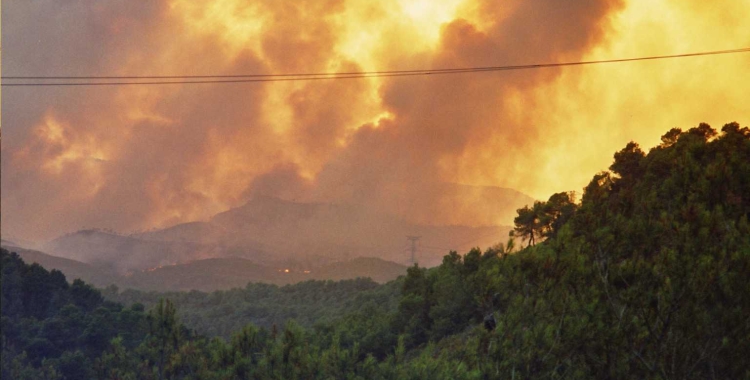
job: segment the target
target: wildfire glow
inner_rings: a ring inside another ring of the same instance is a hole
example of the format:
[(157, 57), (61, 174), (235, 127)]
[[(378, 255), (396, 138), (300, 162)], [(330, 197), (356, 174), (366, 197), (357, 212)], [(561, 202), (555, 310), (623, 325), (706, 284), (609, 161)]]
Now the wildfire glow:
[(438, 42), (441, 27), (455, 18), (457, 9), (464, 0), (445, 0), (441, 1), (423, 0), (400, 0), (399, 4), (403, 12), (415, 25), (416, 29), (420, 30), (424, 39), (433, 44)]
[[(50, 238), (81, 225), (102, 223), (123, 231), (203, 219), (243, 203), (253, 194), (272, 194), (290, 199), (329, 202), (364, 202), (378, 210), (436, 224), (508, 224), (512, 222), (473, 207), (478, 197), (455, 200), (435, 191), (435, 182), (510, 187), (541, 199), (556, 191), (581, 190), (594, 173), (607, 168), (614, 152), (633, 139), (646, 148), (657, 144), (660, 135), (672, 127), (688, 128), (704, 121), (718, 127), (729, 121), (750, 125), (747, 91), (750, 80), (750, 54), (568, 68), (426, 77), (212, 85), (130, 86), (52, 91), (8, 89), (3, 100), (3, 231), (32, 238)], [(91, 8), (60, 5), (76, 22), (56, 17), (58, 8), (28, 5), (15, 17), (6, 13), (10, 30), (20, 31), (3, 39), (7, 51), (18, 52), (3, 58), (3, 72), (17, 75), (59, 73), (134, 75), (216, 75), (382, 70), (515, 64), (619, 58), (750, 47), (750, 29), (745, 25), (750, 6), (748, 1), (600, 0), (568, 3), (470, 0), (318, 0), (249, 2), (240, 0), (203, 1), (171, 0), (164, 2), (127, 2), (119, 8), (104, 3)]]
[(166, 267), (171, 267), (179, 265), (179, 263), (175, 263), (177, 262), (173, 263), (163, 264), (157, 266), (145, 269), (143, 272), (153, 272)]
[(208, 3), (180, 0), (173, 0), (170, 5), (170, 9), (183, 20), (188, 31), (197, 35), (218, 35), (227, 44), (225, 52), (234, 53), (250, 48), (257, 52), (260, 51), (258, 35), (262, 33), (265, 15), (259, 5), (237, 0), (229, 0), (213, 1)]
[[(61, 175), (65, 169), (71, 166), (75, 166), (86, 177), (78, 179), (89, 184), (89, 188), (82, 195), (94, 196), (102, 185), (101, 172), (101, 164), (106, 161), (106, 155), (95, 139), (90, 136), (70, 136), (70, 127), (62, 124), (52, 116), (48, 115), (36, 130), (37, 137), (48, 146), (47, 156), (41, 165), (41, 169), (53, 175)], [(28, 154), (28, 150), (23, 150), (24, 155)]]

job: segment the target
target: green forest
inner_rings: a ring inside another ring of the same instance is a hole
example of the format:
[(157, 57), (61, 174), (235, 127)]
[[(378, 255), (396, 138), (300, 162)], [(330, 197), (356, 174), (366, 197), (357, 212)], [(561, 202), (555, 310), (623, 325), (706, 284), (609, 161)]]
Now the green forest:
[(287, 320), (292, 319), (302, 326), (308, 328), (333, 322), (343, 315), (347, 315), (364, 308), (382, 311), (395, 310), (398, 304), (401, 285), (403, 281), (394, 281), (382, 286), (368, 278), (358, 278), (353, 280), (327, 281), (308, 281), (291, 285), (280, 286), (263, 283), (249, 283), (246, 287), (208, 293), (196, 291), (186, 292), (146, 292), (129, 289), (119, 292), (115, 286), (111, 286), (101, 291), (105, 298), (126, 305), (142, 304), (148, 309), (153, 308), (162, 299), (168, 299), (174, 303), (180, 320), (200, 334), (208, 336), (219, 336), (230, 340), (233, 333), (241, 329), (249, 323), (270, 329), (273, 325), (282, 326)]
[(77, 279), (70, 284), (59, 270), (48, 271), (36, 264), (26, 265), (16, 254), (2, 250), (2, 379), (545, 379), (750, 379), (750, 148), (750, 129), (731, 122), (717, 131), (705, 123), (685, 131), (673, 129), (664, 134), (661, 144), (646, 153), (633, 141), (617, 153), (608, 171), (596, 173), (580, 195), (562, 192), (518, 210), (513, 237), (488, 249), (446, 253), (440, 266), (432, 268), (410, 267), (406, 276), (381, 286), (367, 279), (340, 281), (312, 281), (286, 286), (255, 284), (229, 291), (157, 294), (112, 288), (98, 290)]

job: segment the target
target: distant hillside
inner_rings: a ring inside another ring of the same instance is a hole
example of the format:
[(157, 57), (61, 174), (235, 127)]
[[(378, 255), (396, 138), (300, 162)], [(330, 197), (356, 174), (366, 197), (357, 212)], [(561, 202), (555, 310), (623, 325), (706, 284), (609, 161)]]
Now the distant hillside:
[(191, 290), (210, 291), (244, 287), (249, 283), (266, 283), (280, 285), (292, 284), (309, 280), (337, 280), (369, 277), (377, 282), (384, 283), (406, 274), (406, 266), (376, 258), (359, 258), (349, 261), (332, 263), (320, 267), (307, 269), (264, 266), (242, 258), (211, 258), (183, 264), (163, 266), (149, 270), (137, 272), (128, 277), (125, 286), (137, 289), (163, 291), (187, 291)]
[(337, 280), (357, 278), (370, 278), (376, 282), (383, 283), (396, 279), (398, 277), (406, 274), (407, 267), (403, 265), (377, 258), (356, 258), (349, 261), (332, 263), (317, 269), (311, 273), (311, 278), (321, 280)]
[(74, 260), (51, 255), (38, 251), (9, 246), (2, 246), (10, 251), (18, 253), (23, 260), (29, 263), (37, 263), (49, 270), (56, 269), (61, 271), (69, 281), (79, 278), (98, 287), (104, 287), (114, 284), (123, 289), (127, 288), (157, 291), (187, 291), (191, 290), (210, 291), (244, 287), (249, 283), (264, 283), (280, 285), (292, 284), (310, 280), (336, 280), (360, 278), (370, 278), (376, 282), (383, 283), (393, 280), (406, 273), (406, 266), (376, 258), (356, 258), (349, 261), (331, 263), (320, 266), (305, 266), (300, 264), (274, 267), (259, 264), (247, 259), (237, 258), (216, 258), (197, 260), (182, 264), (160, 266), (145, 270), (132, 272), (127, 275), (122, 275), (111, 269)]
[(476, 226), (415, 224), (393, 215), (350, 204), (302, 203), (286, 201), (270, 197), (256, 197), (244, 205), (216, 215), (210, 223), (220, 226), (229, 232), (225, 241), (235, 245), (242, 245), (248, 242), (261, 242), (265, 250), (279, 257), (299, 259), (311, 256), (317, 256), (340, 260), (350, 257), (377, 257), (396, 262), (406, 262), (406, 235), (421, 236), (420, 264), (431, 266), (439, 264), (443, 256), (451, 249), (465, 249), (474, 245), (485, 247), (506, 239), (510, 227), (500, 226)]
[(157, 241), (178, 241), (207, 244), (212, 244), (224, 238), (227, 231), (222, 227), (216, 224), (208, 222), (192, 222), (188, 223), (184, 223), (163, 229), (130, 235), (130, 237), (137, 238), (142, 240)]
[(16, 253), (28, 264), (37, 263), (48, 270), (56, 269), (61, 271), (71, 283), (74, 279), (81, 279), (98, 287), (104, 287), (113, 284), (123, 285), (123, 279), (114, 271), (81, 262), (74, 260), (49, 255), (42, 252), (7, 245), (3, 244), (3, 248)]
[[(318, 267), (324, 264), (359, 257), (376, 257), (403, 264), (409, 261), (407, 235), (421, 236), (417, 259), (420, 264), (426, 266), (438, 265), (449, 250), (464, 250), (477, 246), (485, 248), (507, 239), (510, 226), (477, 226), (414, 224), (394, 215), (351, 204), (301, 203), (260, 196), (239, 207), (218, 214), (208, 221), (186, 223), (159, 230), (125, 236), (99, 230), (84, 230), (62, 236), (46, 244), (42, 250), (54, 255), (116, 270), (121, 274), (206, 259), (232, 257), (246, 259), (258, 264), (274, 268), (284, 266)], [(455, 185), (456, 192), (466, 193), (471, 190), (481, 194), (489, 194), (499, 190)], [(496, 203), (487, 201), (488, 207)]]
[(248, 257), (260, 252), (252, 247), (243, 247), (239, 249), (216, 243), (203, 244), (183, 239), (173, 241), (167, 240), (147, 240), (95, 230), (84, 230), (62, 236), (46, 244), (44, 250), (54, 255), (64, 257), (99, 266), (109, 267), (123, 274), (135, 270), (142, 270), (159, 266), (206, 258), (231, 256), (239, 254)]
[(254, 263), (248, 260), (237, 258), (214, 258), (210, 259), (198, 260), (189, 263), (174, 265), (169, 265), (143, 271), (137, 272), (128, 277), (128, 286), (137, 289), (162, 291), (193, 290), (212, 291), (221, 289), (242, 288), (249, 282), (277, 283), (274, 271), (270, 268)]

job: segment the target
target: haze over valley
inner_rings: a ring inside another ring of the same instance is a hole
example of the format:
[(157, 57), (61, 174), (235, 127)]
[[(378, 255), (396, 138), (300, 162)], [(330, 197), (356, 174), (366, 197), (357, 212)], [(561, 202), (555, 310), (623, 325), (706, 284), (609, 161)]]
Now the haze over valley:
[[(313, 279), (335, 279), (369, 277), (382, 282), (393, 279), (406, 273), (406, 266), (412, 265), (411, 246), (405, 236), (420, 236), (413, 259), (425, 267), (440, 264), (444, 253), (450, 250), (462, 251), (474, 247), (486, 247), (507, 239), (511, 226), (495, 226), (425, 225), (407, 222), (402, 218), (359, 205), (292, 202), (267, 196), (258, 195), (243, 205), (218, 214), (206, 221), (182, 223), (166, 228), (128, 234), (120, 234), (110, 230), (94, 229), (76, 231), (34, 246), (40, 253), (36, 255), (21, 253), (24, 258), (60, 270), (68, 276), (84, 279), (99, 286), (114, 284), (123, 287), (157, 290), (210, 290), (240, 287), (249, 282), (264, 282), (284, 284)], [(475, 208), (511, 219), (516, 209), (534, 202), (532, 198), (509, 189), (443, 185), (457, 193), (469, 191), (480, 194)], [(71, 262), (57, 261), (43, 254), (73, 260), (78, 264), (74, 271)], [(22, 244), (3, 242), (6, 248), (23, 248)], [(337, 264), (341, 270), (331, 270)]]

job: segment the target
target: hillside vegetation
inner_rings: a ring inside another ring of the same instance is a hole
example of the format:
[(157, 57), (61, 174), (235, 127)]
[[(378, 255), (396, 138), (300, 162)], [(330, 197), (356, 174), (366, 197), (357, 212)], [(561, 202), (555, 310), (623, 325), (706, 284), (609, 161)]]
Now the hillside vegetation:
[(198, 291), (184, 292), (146, 292), (129, 289), (121, 292), (115, 287), (108, 287), (102, 291), (104, 298), (127, 305), (143, 304), (148, 310), (157, 305), (161, 299), (168, 299), (174, 303), (178, 316), (185, 324), (199, 333), (211, 337), (217, 336), (229, 339), (233, 333), (250, 323), (256, 326), (270, 329), (274, 326), (282, 326), (291, 319), (305, 328), (319, 327), (336, 321), (342, 316), (364, 307), (385, 311), (394, 310), (398, 302), (401, 282), (394, 281), (382, 287), (368, 277), (337, 281), (319, 281), (311, 280), (291, 285), (280, 286), (263, 283), (251, 283), (242, 288), (207, 293)]
[(45, 254), (46, 253), (10, 246), (4, 246), (8, 251), (16, 252), (26, 263), (37, 263), (47, 269), (56, 269), (63, 273), (69, 280), (81, 279), (90, 284), (103, 288), (113, 285), (117, 288), (147, 291), (173, 292), (178, 291), (211, 291), (243, 288), (249, 283), (263, 283), (279, 285), (293, 284), (313, 280), (340, 280), (362, 278), (369, 278), (379, 283), (388, 282), (406, 274), (407, 266), (376, 258), (356, 258), (345, 261), (333, 262), (316, 266), (304, 266), (293, 263), (283, 263), (276, 267), (270, 267), (245, 259), (232, 257), (197, 260), (182, 264), (160, 266), (149, 270), (139, 271), (126, 275), (122, 275), (108, 268)]
[(347, 261), (335, 262), (313, 267), (302, 267), (310, 270), (301, 269), (299, 265), (290, 268), (287, 266), (271, 267), (240, 258), (214, 258), (194, 261), (190, 263), (160, 267), (152, 270), (136, 272), (128, 277), (120, 278), (119, 287), (156, 291), (185, 291), (196, 290), (203, 291), (226, 290), (245, 287), (248, 283), (264, 283), (280, 285), (292, 284), (312, 280), (338, 280), (362, 278), (370, 278), (381, 284), (406, 274), (406, 266), (376, 258), (357, 258)]
[(28, 264), (36, 263), (49, 270), (55, 269), (61, 272), (69, 281), (80, 279), (91, 285), (98, 287), (105, 287), (114, 283), (118, 283), (123, 279), (116, 271), (70, 259), (49, 255), (43, 252), (29, 249), (21, 248), (11, 245), (3, 245), (2, 247), (9, 251), (15, 252)]
[[(3, 378), (70, 378), (70, 368), (79, 368), (91, 377), (109, 379), (318, 379), (340, 378), (363, 379), (611, 379), (634, 378), (663, 379), (737, 379), (750, 377), (750, 229), (750, 130), (733, 123), (725, 125), (719, 133), (704, 123), (685, 132), (673, 128), (663, 136), (661, 145), (645, 153), (633, 142), (615, 154), (610, 170), (595, 175), (576, 204), (571, 193), (553, 194), (550, 199), (518, 210), (515, 232), (522, 241), (499, 244), (484, 251), (474, 249), (463, 255), (450, 251), (440, 266), (430, 269), (413, 266), (402, 280), (381, 286), (367, 285), (362, 293), (396, 294), (391, 306), (372, 297), (356, 297), (337, 317), (306, 328), (294, 322), (263, 328), (248, 324), (227, 340), (194, 335), (177, 321), (171, 301), (159, 301), (144, 318), (137, 303), (130, 309), (102, 302), (98, 293), (79, 283), (68, 286), (61, 274), (23, 265), (17, 257), (3, 252), (2, 284), (3, 308)], [(68, 328), (70, 308), (80, 308), (83, 321), (110, 312), (85, 330)], [(80, 303), (72, 289), (83, 289), (96, 301), (96, 306), (59, 306)], [(261, 288), (248, 287), (243, 294), (259, 301)], [(135, 313), (133, 323), (121, 323), (123, 312)], [(300, 289), (327, 286), (312, 282), (299, 285)], [(68, 340), (58, 340), (57, 334), (70, 332)], [(62, 318), (56, 329), (43, 327)], [(528, 246), (517, 252), (510, 248), (520, 244)], [(232, 313), (240, 321), (248, 316)]]

